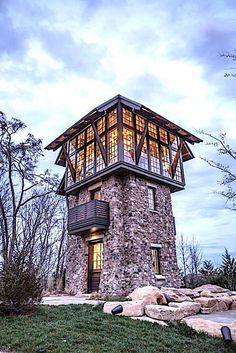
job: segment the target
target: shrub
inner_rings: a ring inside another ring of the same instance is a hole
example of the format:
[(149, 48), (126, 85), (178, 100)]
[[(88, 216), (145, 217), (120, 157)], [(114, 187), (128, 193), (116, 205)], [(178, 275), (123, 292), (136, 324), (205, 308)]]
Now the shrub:
[(17, 256), (10, 262), (3, 267), (0, 272), (0, 309), (1, 313), (6, 314), (25, 314), (33, 311), (36, 307), (42, 300), (42, 283), (37, 270), (31, 261), (27, 260), (23, 257)]

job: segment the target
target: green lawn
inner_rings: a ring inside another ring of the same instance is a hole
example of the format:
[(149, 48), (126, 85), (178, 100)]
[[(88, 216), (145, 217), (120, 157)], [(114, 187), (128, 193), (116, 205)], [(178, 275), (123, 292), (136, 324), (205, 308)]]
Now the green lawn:
[(29, 353), (101, 353), (179, 353), (217, 353), (236, 352), (236, 345), (226, 345), (222, 339), (211, 338), (203, 334), (198, 334), (193, 331), (184, 325), (178, 325), (166, 328), (154, 324), (132, 320), (128, 318), (103, 314), (101, 307), (93, 307), (89, 305), (70, 305), (68, 306), (42, 306), (31, 317), (0, 317), (0, 347), (4, 347), (16, 352)]

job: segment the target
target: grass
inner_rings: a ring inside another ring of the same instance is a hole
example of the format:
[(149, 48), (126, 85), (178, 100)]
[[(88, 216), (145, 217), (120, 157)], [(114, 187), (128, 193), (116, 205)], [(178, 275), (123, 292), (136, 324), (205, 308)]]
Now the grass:
[(183, 324), (173, 325), (168, 328), (149, 323), (132, 320), (128, 318), (109, 315), (103, 313), (101, 307), (95, 307), (88, 305), (70, 305), (66, 306), (42, 306), (33, 315), (26, 317), (0, 317), (0, 346), (18, 353), (217, 353), (236, 352), (236, 345), (226, 345), (221, 338), (211, 338), (204, 334), (198, 334)]

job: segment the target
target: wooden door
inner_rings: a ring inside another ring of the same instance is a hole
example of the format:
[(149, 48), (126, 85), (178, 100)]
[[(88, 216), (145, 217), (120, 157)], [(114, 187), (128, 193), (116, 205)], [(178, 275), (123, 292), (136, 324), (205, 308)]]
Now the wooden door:
[(88, 246), (89, 248), (88, 255), (89, 253), (88, 264), (88, 291), (89, 293), (98, 291), (100, 281), (100, 277), (103, 264), (103, 244), (100, 240), (99, 242), (90, 242)]

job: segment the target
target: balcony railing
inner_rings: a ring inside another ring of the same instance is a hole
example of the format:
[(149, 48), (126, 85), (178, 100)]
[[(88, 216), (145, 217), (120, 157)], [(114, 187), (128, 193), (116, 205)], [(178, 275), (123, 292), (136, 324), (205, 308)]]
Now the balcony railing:
[(92, 201), (77, 206), (73, 208), (69, 209), (68, 216), (68, 230), (69, 234), (78, 234), (92, 232), (99, 230), (104, 230), (108, 229), (109, 225), (109, 203), (104, 201), (96, 200), (90, 200)]

